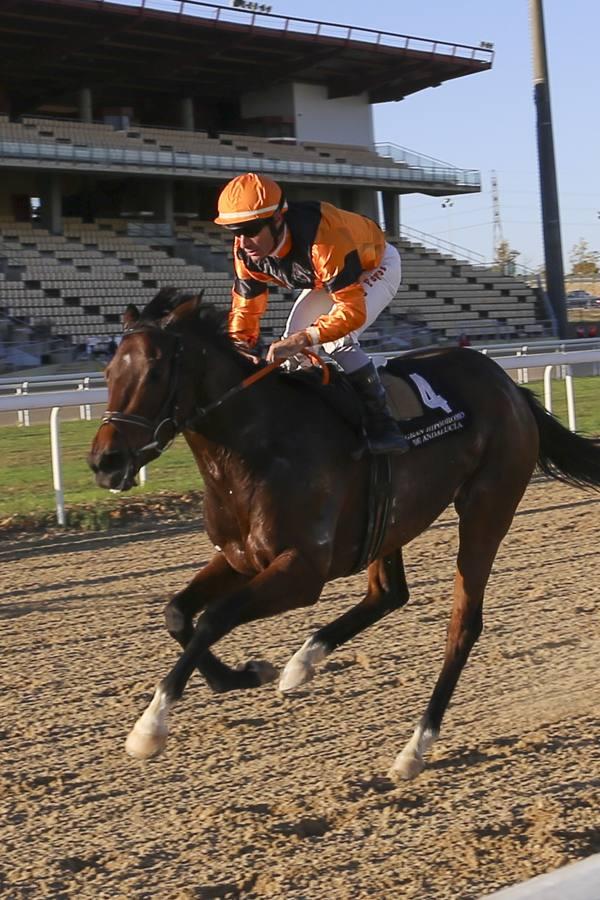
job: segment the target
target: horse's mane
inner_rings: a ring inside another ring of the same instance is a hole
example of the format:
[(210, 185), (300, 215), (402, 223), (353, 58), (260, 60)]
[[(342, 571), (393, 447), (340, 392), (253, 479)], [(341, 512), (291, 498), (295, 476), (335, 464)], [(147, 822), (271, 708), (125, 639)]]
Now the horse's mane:
[(227, 311), (218, 308), (213, 304), (200, 304), (189, 313), (179, 318), (171, 316), (175, 311), (184, 304), (199, 298), (202, 292), (183, 290), (174, 287), (166, 287), (161, 289), (141, 311), (139, 319), (148, 324), (171, 331), (178, 331), (183, 323), (187, 331), (192, 331), (202, 337), (226, 349), (236, 351), (227, 330), (227, 324), (228, 316)]

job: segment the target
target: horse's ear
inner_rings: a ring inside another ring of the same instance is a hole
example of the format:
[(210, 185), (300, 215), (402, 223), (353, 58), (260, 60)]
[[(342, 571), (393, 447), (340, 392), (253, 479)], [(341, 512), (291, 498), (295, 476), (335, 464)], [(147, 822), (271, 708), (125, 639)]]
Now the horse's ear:
[(128, 304), (122, 316), (122, 325), (124, 330), (132, 328), (139, 319), (140, 315), (138, 308), (133, 304)]

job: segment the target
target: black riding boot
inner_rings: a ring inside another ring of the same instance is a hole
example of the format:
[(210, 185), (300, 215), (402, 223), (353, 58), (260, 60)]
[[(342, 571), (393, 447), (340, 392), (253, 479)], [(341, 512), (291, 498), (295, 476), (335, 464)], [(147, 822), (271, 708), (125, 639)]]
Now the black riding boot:
[(375, 454), (394, 453), (406, 453), (410, 448), (410, 443), (403, 435), (388, 409), (385, 391), (372, 360), (368, 364), (347, 376), (362, 401), (365, 412), (365, 428), (368, 446), (371, 453)]

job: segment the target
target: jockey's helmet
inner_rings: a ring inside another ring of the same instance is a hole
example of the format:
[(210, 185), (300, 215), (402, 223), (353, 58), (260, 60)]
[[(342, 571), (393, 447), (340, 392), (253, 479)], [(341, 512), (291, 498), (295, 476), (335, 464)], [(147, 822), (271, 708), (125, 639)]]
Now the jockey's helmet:
[(214, 223), (227, 227), (231, 232), (249, 234), (254, 231), (253, 222), (257, 233), (278, 212), (286, 212), (287, 202), (280, 186), (268, 177), (253, 173), (246, 173), (231, 180), (222, 191), (218, 200), (218, 214)]

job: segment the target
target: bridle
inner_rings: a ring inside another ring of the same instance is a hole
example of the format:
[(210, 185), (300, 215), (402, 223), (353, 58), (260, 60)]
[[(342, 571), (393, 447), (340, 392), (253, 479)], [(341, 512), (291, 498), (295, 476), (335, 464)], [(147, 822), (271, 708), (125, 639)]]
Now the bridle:
[[(181, 431), (183, 426), (179, 419), (178, 390), (183, 348), (183, 344), (179, 335), (174, 334), (175, 342), (175, 352), (171, 355), (168, 382), (170, 386), (167, 396), (157, 416), (154, 420), (135, 414), (128, 414), (117, 411), (106, 410), (101, 419), (101, 425), (112, 424), (119, 433), (123, 436), (133, 461), (147, 451), (154, 451), (159, 455), (165, 452), (172, 444), (177, 434)], [(151, 433), (152, 437), (149, 443), (136, 450), (130, 446), (124, 433), (118, 428), (119, 424), (132, 425), (142, 428)], [(123, 333), (122, 340), (133, 334), (154, 331), (159, 331), (164, 334), (163, 330), (148, 324), (127, 329)], [(162, 443), (160, 438), (161, 433), (165, 426), (169, 426), (172, 434)]]
[[(183, 353), (183, 342), (180, 335), (171, 333), (175, 340), (175, 350), (170, 359), (169, 381), (170, 387), (164, 403), (155, 419), (151, 420), (143, 416), (108, 410), (101, 417), (101, 426), (111, 424), (123, 437), (130, 454), (130, 461), (123, 479), (123, 484), (141, 455), (147, 451), (155, 451), (159, 456), (169, 449), (178, 433), (187, 429), (195, 429), (204, 418), (221, 406), (230, 398), (263, 378), (281, 366), (286, 360), (280, 359), (262, 367), (225, 392), (221, 397), (203, 407), (195, 405), (191, 417), (180, 419), (178, 392)], [(147, 430), (152, 436), (148, 443), (137, 449), (131, 447), (124, 433), (119, 429), (118, 425), (130, 425)], [(136, 333), (158, 332), (165, 334), (164, 330), (156, 326), (144, 324), (127, 329), (123, 333), (122, 340)], [(324, 385), (329, 382), (329, 370), (318, 355), (307, 349), (304, 353), (322, 368)], [(162, 443), (161, 432), (166, 425), (171, 429), (171, 435)]]

